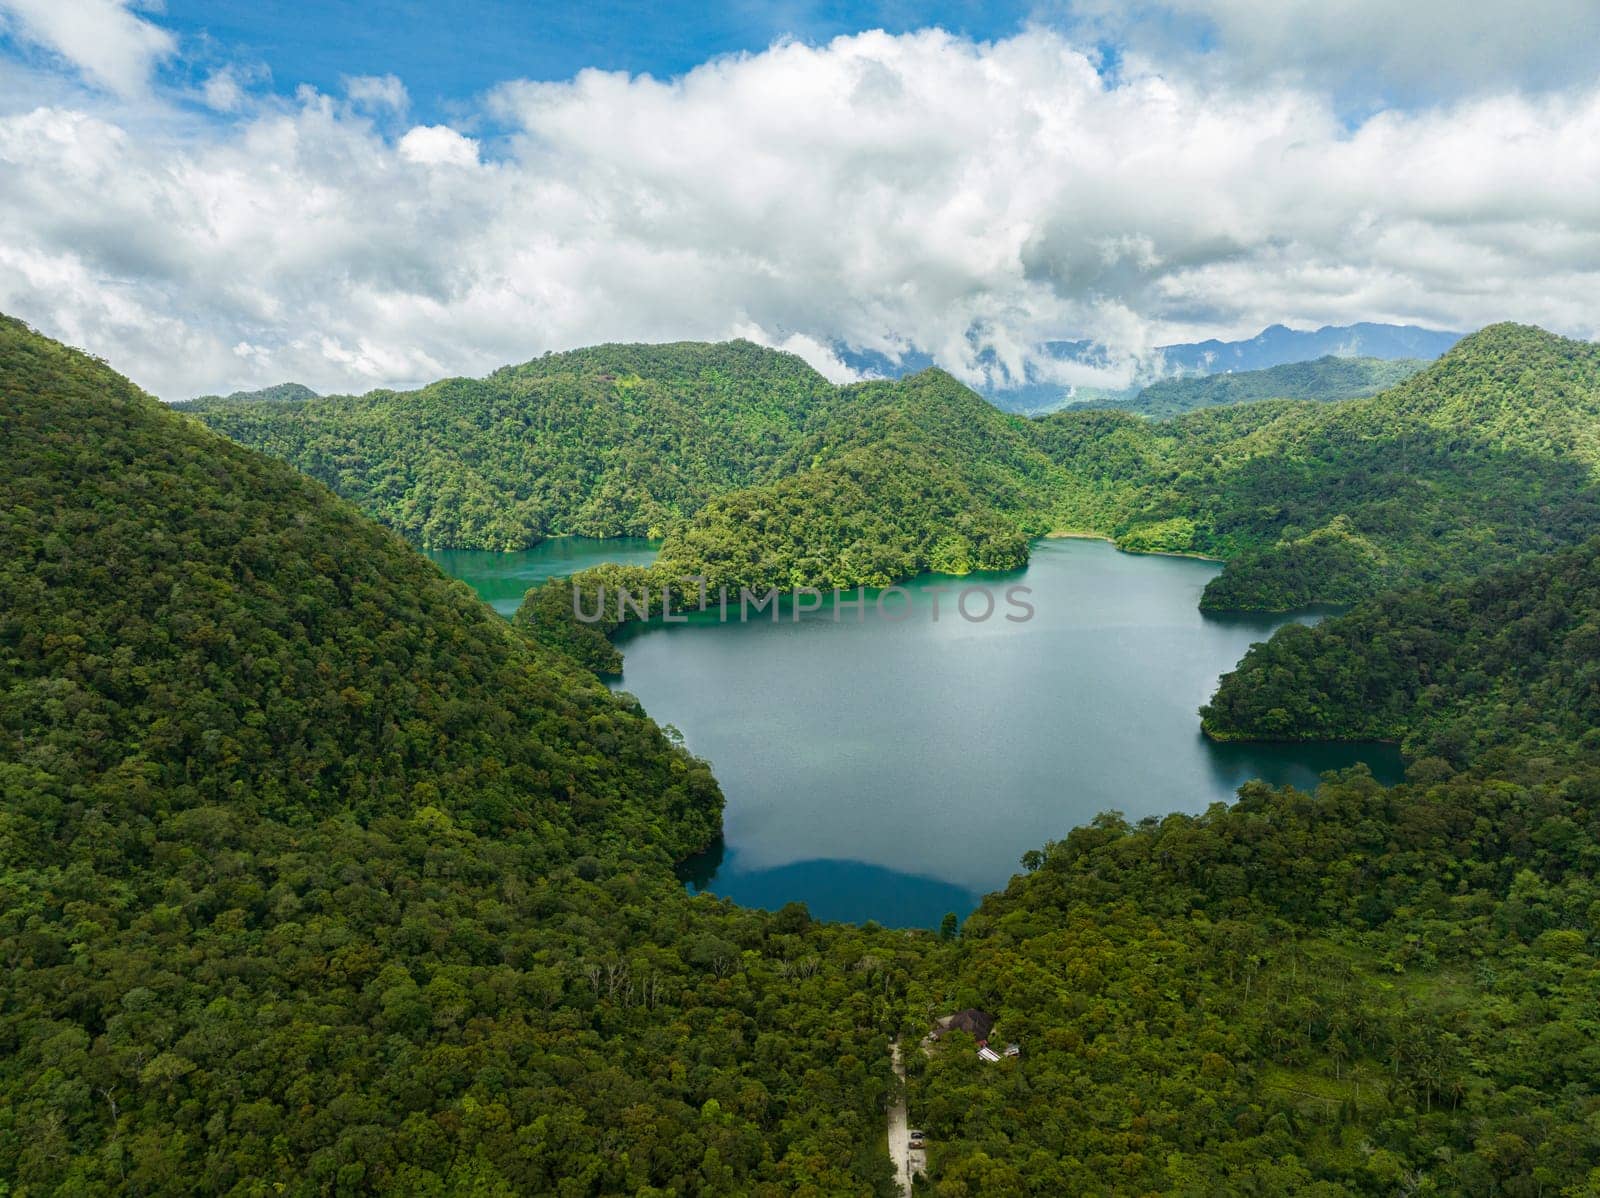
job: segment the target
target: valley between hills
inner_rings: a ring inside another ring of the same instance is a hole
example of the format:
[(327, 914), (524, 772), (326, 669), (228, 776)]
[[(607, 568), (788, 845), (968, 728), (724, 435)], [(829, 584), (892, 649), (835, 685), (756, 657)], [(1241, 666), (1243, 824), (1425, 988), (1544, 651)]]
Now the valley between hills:
[[(1600, 1169), (1600, 348), (1523, 326), (1492, 325), (1372, 396), (1214, 404), (1158, 420), (1116, 408), (1008, 415), (939, 370), (836, 388), (795, 357), (744, 343), (595, 347), (407, 392), (158, 402), (97, 358), (0, 318), (0, 943), (0, 1178), (10, 1193), (864, 1195), (900, 1193), (884, 1138), (885, 1112), (901, 1098), (928, 1140), (921, 1194), (1585, 1195)], [(712, 770), (600, 677), (621, 664), (611, 632), (570, 619), (573, 588), (701, 575), (714, 587), (880, 587), (930, 571), (958, 575), (1020, 567), (1033, 537), (1092, 532), (1127, 550), (1221, 558), (1199, 602), (1212, 613), (1343, 607), (1313, 628), (1291, 623), (1248, 651), (1195, 721), (1218, 740), (1394, 740), (1404, 746), (1406, 779), (1387, 786), (1358, 766), (1307, 790), (1247, 782), (1234, 803), (1133, 821), (1109, 811), (1022, 854), (1019, 873), (958, 926), (912, 931), (820, 921), (800, 904), (769, 912), (685, 892), (672, 867), (719, 836), (725, 799)], [(601, 568), (536, 588), (506, 622), (416, 550), (521, 548), (564, 534), (661, 538), (655, 565)], [(941, 1014), (979, 1010), (1021, 1055), (988, 1062), (959, 1027), (892, 1071), (890, 1044), (916, 1045)]]

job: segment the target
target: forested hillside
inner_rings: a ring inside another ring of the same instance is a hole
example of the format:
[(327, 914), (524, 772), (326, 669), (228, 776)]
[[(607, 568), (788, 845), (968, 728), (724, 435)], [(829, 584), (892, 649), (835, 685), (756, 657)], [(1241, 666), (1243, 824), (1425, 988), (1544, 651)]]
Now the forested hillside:
[(381, 392), (292, 402), (207, 399), (182, 405), (228, 437), (294, 464), (423, 548), (524, 548), (551, 534), (656, 536), (711, 496), (766, 480), (812, 411), (833, 389), (798, 358), (743, 342), (721, 344), (615, 345), (546, 356), (481, 379), (446, 379), (415, 392)]
[[(954, 941), (815, 923), (797, 906), (770, 915), (684, 894), (666, 866), (716, 833), (721, 799), (710, 772), (570, 658), (526, 639), (404, 545), (314, 482), (167, 411), (99, 363), (2, 320), (0, 332), (0, 899), (0, 1181), (13, 1193), (892, 1194), (882, 1135), (891, 1030), (913, 1045), (939, 1011), (984, 1008), (1022, 1055), (985, 1065), (960, 1035), (906, 1056), (934, 1194), (1581, 1194), (1600, 1171), (1599, 746), (1595, 742), (1599, 543), (1455, 587), (1394, 595), (1256, 650), (1214, 705), (1247, 732), (1266, 702), (1304, 720), (1371, 708), (1427, 755), (1391, 790), (1357, 769), (1309, 795), (1250, 784), (1236, 805), (1130, 825), (1110, 814), (1023, 859), (1030, 872), (987, 900)], [(1113, 523), (1160, 479), (1181, 499), (1231, 476), (1174, 476), (1148, 421), (1082, 413), (1077, 438), (1005, 417), (973, 434), (963, 390), (932, 375), (842, 393), (840, 423), (795, 439), (776, 486), (839, 487), (819, 532), (763, 542), (806, 554), (810, 535), (918, 547), (918, 529), (845, 524), (886, 488), (964, 488), (1017, 538), (1049, 495)], [(1289, 445), (1273, 471), (1305, 470), (1386, 421), (1405, 450), (1423, 429), (1586, 470), (1587, 351), (1537, 334), (1501, 329), (1421, 391), (1404, 388), (1292, 441), (1282, 421), (1306, 405), (1247, 405), (1198, 419), (1188, 453)], [(781, 491), (748, 508), (730, 494), (699, 529), (778, 518)], [(1476, 512), (1514, 524), (1487, 476)], [(613, 649), (597, 634), (573, 650), (588, 665)], [(874, 448), (880, 426), (906, 447), (904, 460)]]
[(716, 835), (722, 799), (710, 771), (576, 665), (531, 643), (397, 539), (310, 480), (168, 411), (96, 361), (0, 319), (0, 910), (0, 1188), (10, 1193), (778, 1194), (883, 1192), (880, 1098), (889, 1082), (884, 1027), (921, 949), (915, 937), (813, 924), (799, 909), (768, 915), (685, 895), (667, 865)]
[(835, 389), (795, 358), (751, 345), (606, 346), (539, 359), (480, 380), (449, 380), (417, 392), (294, 402), (207, 401), (194, 408), (213, 428), (296, 464), (420, 544), (510, 548), (556, 532), (663, 534), (662, 569), (755, 586), (880, 584), (924, 569), (1005, 568), (1026, 559), (1021, 537), (1057, 530), (1106, 534), (1127, 550), (1202, 553), (1229, 562), (1202, 602), (1212, 609), (1288, 609), (1319, 602), (1349, 603), (1410, 582), (1458, 580), (1520, 557), (1578, 543), (1600, 524), (1600, 350), (1525, 327), (1501, 324), (1467, 338), (1429, 368), (1371, 398), (1325, 403), (1267, 400), (1208, 409), (1153, 423), (1122, 412), (1070, 410), (1033, 421), (1002, 413), (941, 371)]
[(1158, 423), (1110, 412), (1057, 413), (1038, 422), (1046, 451), (1079, 482), (1060, 517), (1067, 526), (1110, 534), (1126, 548), (1200, 552), (1228, 559), (1227, 569), (1207, 587), (1202, 605), (1219, 609), (1289, 609), (1317, 602), (1350, 603), (1407, 582), (1459, 580), (1526, 555), (1580, 543), (1600, 524), (1600, 348), (1520, 326), (1496, 325), (1465, 339), (1427, 370), (1373, 398), (1330, 404), (1266, 402), (1202, 411)]
[(828, 410), (827, 422), (801, 440), (786, 458), (791, 470), (776, 482), (719, 498), (668, 533), (656, 571), (664, 580), (690, 574), (706, 577), (709, 587), (880, 586), (932, 569), (954, 574), (1018, 567), (1027, 561), (1026, 535), (1048, 532), (1059, 493), (1069, 484), (1065, 474), (1038, 448), (1026, 420), (1001, 413), (942, 371), (930, 370), (896, 382), (874, 382), (843, 389)]
[(1407, 785), (1384, 789), (1361, 768), (1325, 781), (1314, 795), (1247, 784), (1235, 805), (1129, 824), (1112, 814), (1023, 859), (1028, 871), (968, 919), (958, 945), (927, 962), (911, 1010), (977, 1007), (996, 1016), (992, 1041), (1020, 1043), (1020, 1057), (984, 1065), (960, 1036), (912, 1060), (912, 1113), (930, 1136), (935, 1194), (1117, 1193), (1571, 1195), (1592, 1193), (1600, 1171), (1600, 731), (1600, 539), (1453, 587), (1425, 587), (1383, 596), (1313, 628), (1290, 624), (1250, 653), (1204, 711), (1209, 732), (1244, 738), (1403, 736), (1412, 764)]
[(1315, 795), (1248, 784), (1235, 805), (1130, 824), (1109, 815), (1024, 859), (1029, 871), (970, 916), (958, 945), (925, 964), (911, 1009), (980, 1008), (997, 1016), (993, 1039), (1021, 1043), (1021, 1057), (986, 1066), (958, 1039), (913, 1062), (912, 1115), (928, 1132), (935, 1194), (1224, 1193), (1253, 1195), (1414, 1194), (1494, 1196), (1591, 1193), (1600, 1174), (1600, 720), (1600, 539), (1454, 588), (1427, 587), (1384, 596), (1312, 628), (1291, 624), (1251, 652), (1205, 711), (1207, 729), (1241, 737), (1404, 737), (1412, 764), (1407, 785), (1383, 789), (1362, 768), (1325, 781)]
[(1427, 367), (1427, 361), (1412, 359), (1351, 358), (1330, 355), (1310, 361), (1290, 363), (1265, 369), (1173, 378), (1152, 383), (1131, 398), (1084, 404), (1080, 406), (1128, 411), (1151, 418), (1162, 419), (1203, 408), (1278, 398), (1329, 401), (1369, 396), (1402, 382)]
[(1495, 571), (1458, 587), (1426, 587), (1385, 594), (1315, 627), (1285, 626), (1267, 642), (1255, 645), (1202, 712), (1207, 733), (1229, 739), (1389, 739), (1404, 742), (1409, 756), (1435, 758), (1459, 769), (1490, 751), (1533, 745), (1546, 754), (1600, 746), (1600, 559), (1600, 539), (1579, 548), (1540, 558), (1520, 567)]
[(1597, 942), (1600, 771), (1590, 762), (1561, 771), (1531, 759), (1496, 777), (1464, 775), (1385, 790), (1359, 770), (1308, 794), (1248, 784), (1235, 806), (1129, 825), (1114, 816), (1075, 830), (969, 918), (956, 948), (929, 964), (914, 995), (907, 1034), (922, 1034), (921, 1012), (976, 1007), (998, 1016), (992, 1042), (1019, 1042), (1021, 1057), (985, 1065), (964, 1036), (942, 1043), (929, 1059), (912, 1052), (911, 1117), (930, 1137), (931, 1192), (941, 1195), (1155, 1194), (1524, 1196), (1591, 1193), (1600, 1171), (1600, 946)]
[(1006, 530), (1060, 529), (1111, 536), (1124, 550), (1206, 554), (1228, 563), (1201, 599), (1206, 608), (1287, 610), (1317, 603), (1350, 603), (1418, 581), (1459, 582), (1487, 569), (1584, 541), (1600, 523), (1600, 348), (1505, 324), (1469, 337), (1428, 370), (1373, 398), (1327, 404), (1273, 400), (1211, 409), (1156, 423), (1115, 411), (1066, 411), (1030, 423), (1000, 414), (940, 372), (852, 389), (806, 446), (816, 466), (772, 485), (723, 497), (668, 534), (652, 584), (656, 589), (685, 574), (738, 585), (876, 585), (930, 567), (1005, 568), (1024, 561), (1025, 548), (1007, 541)]

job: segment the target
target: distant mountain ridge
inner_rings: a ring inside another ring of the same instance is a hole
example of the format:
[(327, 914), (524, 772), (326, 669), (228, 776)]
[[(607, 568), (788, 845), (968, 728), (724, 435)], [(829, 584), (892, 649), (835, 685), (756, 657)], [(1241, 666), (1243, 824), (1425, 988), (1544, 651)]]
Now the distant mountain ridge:
[[(1308, 331), (1273, 324), (1251, 339), (1235, 341), (1210, 340), (1157, 347), (1163, 363), (1150, 387), (1176, 377), (1254, 371), (1328, 357), (1430, 361), (1438, 358), (1465, 335), (1459, 332), (1430, 330), (1417, 326), (1365, 322)], [(1041, 377), (1031, 368), (1027, 380), (1011, 387), (979, 386), (974, 389), (1004, 411), (1038, 415), (1078, 402), (1142, 410), (1128, 403), (1142, 394), (1139, 384), (1120, 389), (1073, 388)], [(837, 343), (832, 348), (842, 364), (866, 378), (903, 378), (937, 365), (932, 355), (917, 348), (896, 357), (881, 351), (860, 349)], [(298, 382), (285, 382), (257, 389), (198, 396), (186, 402), (196, 404), (225, 401), (300, 402), (324, 397)], [(1037, 348), (1050, 360), (1109, 368), (1113, 361), (1106, 347), (1090, 340), (1046, 341)], [(557, 365), (583, 359), (593, 348), (548, 355)], [(1327, 398), (1293, 391), (1274, 391), (1272, 397)], [(995, 365), (994, 354), (986, 353), (979, 360)], [(649, 345), (634, 347), (649, 360)], [(1372, 394), (1378, 387), (1351, 394)]]
[(1300, 331), (1276, 323), (1249, 340), (1226, 342), (1214, 339), (1199, 342), (1158, 347), (1172, 372), (1193, 371), (1208, 374), (1262, 369), (1329, 356), (1387, 359), (1437, 359), (1464, 337), (1460, 332), (1431, 330), (1415, 326), (1364, 322), (1345, 326), (1325, 326), (1313, 331)]
[[(1331, 356), (1345, 358), (1436, 360), (1465, 335), (1409, 325), (1363, 322), (1345, 326), (1324, 326), (1315, 330), (1297, 330), (1275, 323), (1252, 338), (1235, 341), (1209, 340), (1156, 347), (1162, 364), (1143, 382), (1152, 383), (1176, 376), (1217, 374), (1233, 371), (1253, 371)], [(975, 388), (1003, 410), (1038, 415), (1067, 405), (1075, 399), (1088, 399), (1101, 406), (1134, 398), (1140, 391), (1138, 383), (1125, 389), (1072, 388), (1029, 372), (1029, 377), (1015, 386)], [(895, 378), (919, 372), (935, 364), (932, 355), (917, 349), (895, 358), (886, 353), (834, 345), (835, 353), (846, 366), (868, 376)], [(1089, 340), (1043, 342), (1038, 348), (1050, 360), (1093, 366), (1110, 366), (1113, 362), (1106, 347)], [(980, 355), (980, 361), (992, 362), (993, 354)]]
[(1422, 359), (1351, 358), (1329, 355), (1312, 361), (1288, 363), (1260, 370), (1179, 377), (1155, 382), (1130, 398), (1118, 396), (1072, 404), (1073, 408), (1103, 408), (1123, 410), (1159, 420), (1199, 409), (1272, 399), (1299, 399), (1326, 402), (1370, 396), (1403, 382), (1430, 365)]

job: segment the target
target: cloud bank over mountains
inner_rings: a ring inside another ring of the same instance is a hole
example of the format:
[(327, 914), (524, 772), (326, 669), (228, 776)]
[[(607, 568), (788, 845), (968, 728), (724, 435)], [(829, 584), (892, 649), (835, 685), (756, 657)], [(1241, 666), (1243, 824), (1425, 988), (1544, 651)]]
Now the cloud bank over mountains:
[[(1437, 97), (1351, 113), (1350, 71), (1291, 56), (1280, 71), (1253, 70), (1251, 57), (1286, 54), (1268, 26), (1225, 61), (1184, 39), (1187, 19), (1244, 29), (1253, 3), (1167, 0), (1132, 26), (1118, 16), (1115, 62), (1094, 48), (1085, 21), (1106, 37), (1113, 17), (1079, 7), (1072, 23), (978, 44), (936, 30), (898, 36), (871, 33), (714, 60), (673, 81), (587, 71), (564, 83), (504, 82), (450, 124), (411, 122), (402, 79), (353, 78), (343, 94), (265, 92), (245, 63), (182, 89), (151, 74), (173, 52), (152, 18), (109, 0), (93, 1), (142, 32), (116, 47), (48, 18), (35, 0), (0, 0), (8, 35), (41, 49), (0, 85), (0, 308), (91, 349), (168, 399), (298, 378), (321, 391), (407, 384), (601, 340), (748, 337), (797, 351), (836, 378), (849, 377), (833, 346), (893, 355), (919, 348), (973, 383), (1029, 377), (1114, 386), (1159, 343), (1251, 334), (1279, 320), (1310, 327), (1374, 319), (1460, 329), (1510, 317), (1589, 337), (1600, 327), (1600, 82), (1567, 69), (1571, 50), (1522, 31), (1506, 54), (1555, 84), (1536, 88), (1497, 58), (1443, 96), (1425, 74), (1407, 84)], [(1061, 362), (1036, 347), (1062, 339), (1093, 339), (1111, 350), (1101, 369)], [(1580, 36), (1595, 40), (1589, 6), (1548, 1)], [(1482, 50), (1476, 35), (1461, 42), (1463, 64)]]

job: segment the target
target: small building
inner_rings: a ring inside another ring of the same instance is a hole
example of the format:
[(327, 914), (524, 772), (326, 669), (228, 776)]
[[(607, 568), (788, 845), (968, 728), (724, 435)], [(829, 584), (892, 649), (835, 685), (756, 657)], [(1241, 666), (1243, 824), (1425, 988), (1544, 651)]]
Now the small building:
[(1014, 1042), (1007, 1044), (1003, 1054), (1006, 1058), (1015, 1058), (1020, 1056), (1020, 1045)]
[(987, 1041), (997, 1018), (989, 1013), (975, 1009), (966, 1009), (938, 1019), (935, 1027), (928, 1038), (936, 1043), (946, 1033), (954, 1031), (966, 1032), (979, 1041)]
[(999, 1062), (1002, 1057), (986, 1044), (984, 1044), (978, 1050), (977, 1054), (980, 1060), (991, 1063)]

